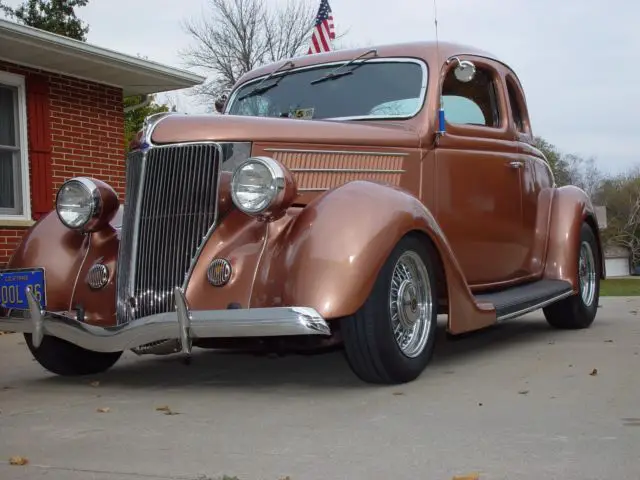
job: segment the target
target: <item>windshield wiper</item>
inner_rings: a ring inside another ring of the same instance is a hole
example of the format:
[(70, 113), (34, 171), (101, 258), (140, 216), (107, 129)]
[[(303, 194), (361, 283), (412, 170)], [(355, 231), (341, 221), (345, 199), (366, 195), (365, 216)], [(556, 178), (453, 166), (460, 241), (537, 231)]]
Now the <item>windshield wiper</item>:
[(321, 77), (310, 82), (312, 85), (328, 80), (351, 74), (365, 62), (366, 60), (362, 62), (358, 65), (351, 69), (347, 71), (342, 71), (343, 69), (352, 64), (356, 61), (374, 52), (374, 57), (377, 56), (377, 49), (371, 49), (343, 64), (338, 67), (322, 77)]
[(259, 82), (254, 88), (247, 93), (238, 98), (238, 102), (239, 101), (257, 94), (263, 93), (276, 86), (281, 80), (286, 75), (284, 74), (276, 81), (274, 83), (267, 85), (263, 85), (276, 74), (282, 71), (288, 66), (290, 71), (295, 65), (292, 61), (287, 61), (281, 66), (272, 72), (266, 77)]

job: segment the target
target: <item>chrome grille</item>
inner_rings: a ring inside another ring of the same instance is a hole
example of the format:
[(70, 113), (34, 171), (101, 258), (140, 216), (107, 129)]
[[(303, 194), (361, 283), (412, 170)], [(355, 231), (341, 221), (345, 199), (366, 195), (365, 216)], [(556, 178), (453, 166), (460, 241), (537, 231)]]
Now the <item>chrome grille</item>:
[(173, 288), (184, 284), (200, 246), (215, 223), (217, 210), (217, 190), (220, 154), (218, 145), (213, 144), (194, 144), (151, 148), (143, 158), (133, 155), (129, 158), (127, 168), (127, 187), (118, 265), (118, 324), (127, 323), (134, 319), (175, 309)]

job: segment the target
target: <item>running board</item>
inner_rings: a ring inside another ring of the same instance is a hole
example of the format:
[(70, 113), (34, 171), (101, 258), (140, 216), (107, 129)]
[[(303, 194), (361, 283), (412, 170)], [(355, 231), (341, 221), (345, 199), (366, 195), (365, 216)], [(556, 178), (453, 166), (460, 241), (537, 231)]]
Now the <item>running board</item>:
[(562, 280), (540, 280), (535, 282), (489, 293), (480, 293), (475, 295), (476, 302), (493, 304), (496, 311), (497, 320), (500, 321), (520, 316), (548, 305), (562, 299), (572, 295), (572, 287), (570, 283)]

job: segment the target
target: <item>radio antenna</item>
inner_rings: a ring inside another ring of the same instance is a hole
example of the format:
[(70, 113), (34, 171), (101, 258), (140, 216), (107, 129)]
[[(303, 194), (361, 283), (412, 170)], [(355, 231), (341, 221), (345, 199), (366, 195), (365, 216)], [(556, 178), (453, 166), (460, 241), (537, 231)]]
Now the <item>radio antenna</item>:
[(437, 8), (437, 0), (433, 0), (434, 12), (435, 35), (436, 39), (436, 48), (438, 59), (439, 62), (439, 46), (438, 29)]
[[(436, 133), (436, 143), (439, 136), (444, 135), (445, 131), (445, 114), (443, 106), (443, 99), (441, 94), (439, 98), (438, 121), (438, 127)], [(437, 0), (433, 0), (434, 14), (435, 33), (436, 39), (436, 60), (439, 67), (441, 62), (440, 59), (439, 44), (438, 27), (437, 4)]]

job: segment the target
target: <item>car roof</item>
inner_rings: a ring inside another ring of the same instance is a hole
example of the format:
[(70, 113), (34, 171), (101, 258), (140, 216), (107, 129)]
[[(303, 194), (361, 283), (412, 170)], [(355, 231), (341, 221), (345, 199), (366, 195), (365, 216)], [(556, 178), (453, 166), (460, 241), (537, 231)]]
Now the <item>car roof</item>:
[(311, 55), (303, 55), (272, 63), (255, 69), (245, 74), (238, 80), (238, 84), (270, 73), (281, 66), (287, 60), (292, 60), (295, 64), (296, 68), (334, 62), (347, 61), (359, 56), (372, 49), (376, 49), (379, 57), (407, 57), (420, 59), (432, 64), (438, 64), (455, 55), (471, 55), (484, 57), (502, 63), (495, 55), (472, 46), (447, 42), (422, 41), (388, 44), (337, 50)]

